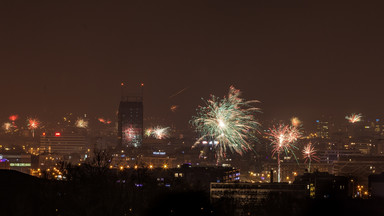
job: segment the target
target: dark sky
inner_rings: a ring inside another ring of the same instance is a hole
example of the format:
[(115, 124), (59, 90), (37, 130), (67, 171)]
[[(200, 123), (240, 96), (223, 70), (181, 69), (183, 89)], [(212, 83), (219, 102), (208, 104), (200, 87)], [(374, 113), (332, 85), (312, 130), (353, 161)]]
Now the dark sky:
[[(0, 1), (0, 93), (1, 97), (0, 116), (4, 122), (9, 114), (16, 113), (22, 115), (43, 115), (45, 105), (51, 114), (60, 115), (65, 112), (86, 113), (114, 118), (120, 97), (120, 82), (125, 81), (131, 85), (137, 85), (141, 82), (145, 82), (145, 115), (167, 119), (179, 125), (186, 125), (198, 104), (202, 104), (201, 97), (208, 98), (210, 94), (224, 96), (231, 84), (242, 90), (244, 98), (260, 100), (264, 118), (288, 119), (292, 116), (298, 116), (305, 121), (312, 121), (322, 114), (331, 114), (343, 119), (346, 113), (359, 112), (368, 115), (382, 115), (384, 111), (383, 93), (384, 63), (384, 14), (382, 1), (344, 1), (276, 1), (272, 0), (264, 1), (160, 1), (156, 0), (108, 1)], [(180, 106), (174, 114), (168, 109), (173, 104)], [(185, 88), (182, 93), (170, 99), (168, 97)]]

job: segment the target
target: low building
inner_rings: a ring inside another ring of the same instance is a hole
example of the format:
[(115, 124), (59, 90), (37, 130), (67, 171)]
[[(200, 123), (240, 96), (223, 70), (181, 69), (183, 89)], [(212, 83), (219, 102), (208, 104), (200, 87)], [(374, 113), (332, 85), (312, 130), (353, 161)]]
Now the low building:
[(9, 151), (1, 155), (2, 159), (6, 164), (4, 164), (4, 166), (8, 166), (9, 164), (9, 169), (14, 170), (28, 174), (30, 173), (31, 165), (31, 156), (30, 154), (26, 154), (22, 152), (13, 152)]
[(383, 199), (384, 197), (384, 172), (380, 174), (373, 174), (369, 175), (368, 180), (368, 184), (369, 192), (372, 198), (379, 198)]
[(8, 170), (10, 169), (10, 165), (9, 160), (5, 159), (4, 159), (2, 155), (0, 155), (0, 169), (8, 169)]
[(250, 215), (253, 210), (260, 208), (266, 203), (278, 199), (282, 202), (290, 202), (294, 200), (300, 200), (306, 198), (307, 190), (305, 185), (298, 184), (278, 183), (210, 183), (210, 198), (213, 206), (218, 205), (224, 207), (223, 205), (228, 205), (234, 211), (233, 215)]
[(344, 199), (352, 197), (353, 187), (353, 181), (346, 177), (342, 176), (337, 176), (323, 172), (315, 172), (313, 173), (306, 173), (296, 177), (295, 181), (292, 184), (284, 183), (211, 183), (210, 188), (211, 200), (213, 201), (224, 198), (231, 199), (236, 203), (243, 204), (249, 204), (251, 203), (256, 205), (268, 197), (269, 193), (276, 193), (289, 195), (295, 198), (314, 198), (321, 199), (325, 198)]
[(384, 156), (376, 156), (363, 155), (359, 156), (344, 156), (339, 158), (339, 160), (333, 162), (333, 174), (340, 176), (352, 176), (356, 177), (361, 185), (368, 186), (368, 179), (367, 177), (371, 174), (379, 173), (384, 172)]
[(295, 178), (294, 184), (305, 185), (307, 192), (307, 196), (311, 198), (322, 199), (342, 199), (351, 198), (353, 195), (354, 183), (353, 179), (343, 176), (337, 176), (324, 172), (316, 172), (312, 173), (305, 173)]
[[(46, 169), (54, 167), (57, 162), (61, 161), (65, 161), (63, 156), (58, 154), (40, 154), (38, 157), (38, 164), (37, 168), (44, 169)], [(76, 162), (75, 164), (77, 164)]]
[[(176, 166), (177, 165), (173, 162), (177, 159), (175, 158), (164, 156), (159, 155), (155, 155), (153, 156), (144, 156), (139, 158), (140, 163), (143, 163), (147, 165), (148, 166), (159, 167), (163, 167), (165, 166), (169, 168), (175, 168)], [(162, 153), (160, 152), (153, 152), (156, 153)]]
[(178, 168), (172, 168), (162, 167), (164, 168), (141, 167), (137, 166), (133, 168), (126, 169), (123, 167), (119, 170), (125, 177), (119, 180), (122, 181), (128, 181), (131, 179), (136, 179), (134, 184), (143, 186), (147, 182), (141, 182), (145, 177), (157, 181), (157, 185), (162, 185), (166, 187), (173, 188), (181, 188), (190, 190), (209, 191), (211, 182), (236, 182), (240, 180), (240, 171), (237, 169), (226, 167), (194, 167), (188, 164), (184, 164)]
[(297, 184), (279, 183), (211, 183), (210, 188), (210, 193), (211, 201), (214, 202), (219, 199), (226, 198), (232, 199), (236, 203), (243, 204), (247, 204), (251, 203), (255, 205), (260, 203), (267, 198), (270, 193), (278, 193), (280, 194), (285, 193), (290, 194), (296, 197), (300, 198), (304, 198), (306, 195), (306, 189), (304, 185)]

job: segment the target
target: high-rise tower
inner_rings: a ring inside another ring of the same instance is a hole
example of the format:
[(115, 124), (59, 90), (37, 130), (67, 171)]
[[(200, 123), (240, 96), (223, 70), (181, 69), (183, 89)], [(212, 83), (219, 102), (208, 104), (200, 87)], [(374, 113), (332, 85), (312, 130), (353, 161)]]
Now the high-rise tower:
[[(141, 96), (129, 96), (125, 97), (123, 94), (123, 89), (124, 85), (122, 82), (122, 99), (119, 105), (118, 116), (118, 136), (119, 144), (121, 148), (132, 147), (140, 147), (142, 143), (143, 137), (143, 96), (141, 90)], [(143, 88), (143, 84), (141, 84), (141, 88)]]

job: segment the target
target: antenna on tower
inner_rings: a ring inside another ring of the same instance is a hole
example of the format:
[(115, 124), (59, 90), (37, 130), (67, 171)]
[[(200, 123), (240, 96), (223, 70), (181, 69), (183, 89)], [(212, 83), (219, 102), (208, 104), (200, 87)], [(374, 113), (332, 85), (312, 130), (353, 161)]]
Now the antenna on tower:
[(125, 83), (121, 82), (121, 100), (124, 100), (124, 84)]
[(144, 84), (143, 81), (140, 85), (141, 89), (141, 93), (142, 101), (144, 100)]

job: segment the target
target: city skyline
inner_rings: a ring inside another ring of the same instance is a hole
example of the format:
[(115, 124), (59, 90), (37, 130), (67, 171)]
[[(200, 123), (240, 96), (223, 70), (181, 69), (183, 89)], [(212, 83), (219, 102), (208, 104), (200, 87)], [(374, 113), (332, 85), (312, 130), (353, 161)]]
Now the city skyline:
[(139, 0), (93, 1), (89, 0), (45, 1), (9, 1), (0, 1), (0, 184), (4, 196), (0, 203), (1, 215), (104, 215), (129, 216), (162, 215), (224, 216), (265, 215), (384, 215), (384, 103), (381, 99), (384, 76), (384, 17), (382, 1), (303, 1), (267, 0), (239, 1), (223, 0), (165, 1)]
[[(60, 5), (56, 3), (45, 4), (41, 3), (2, 3), (2, 48), (0, 52), (2, 78), (0, 86), (4, 101), (0, 109), (3, 118), (13, 113), (31, 115), (43, 112), (50, 117), (69, 112), (115, 117), (120, 97), (120, 82), (126, 82), (128, 86), (145, 83), (144, 102), (146, 116), (174, 119), (176, 125), (186, 127), (197, 106), (202, 104), (201, 98), (208, 98), (210, 94), (223, 95), (229, 86), (233, 85), (244, 93), (243, 97), (261, 100), (260, 107), (265, 118), (287, 119), (297, 115), (306, 123), (323, 114), (341, 116), (351, 113), (361, 113), (371, 116), (380, 116), (384, 107), (379, 98), (382, 92), (380, 85), (383, 67), (381, 59), (383, 29), (377, 28), (383, 19), (378, 7), (372, 4), (356, 3), (345, 4), (312, 3), (265, 3), (247, 2), (234, 7), (228, 2), (206, 4), (199, 1), (192, 3), (125, 3), (121, 1), (114, 5), (87, 2)], [(177, 106), (176, 112), (169, 111), (171, 106)], [(180, 94), (170, 97), (183, 90)]]

